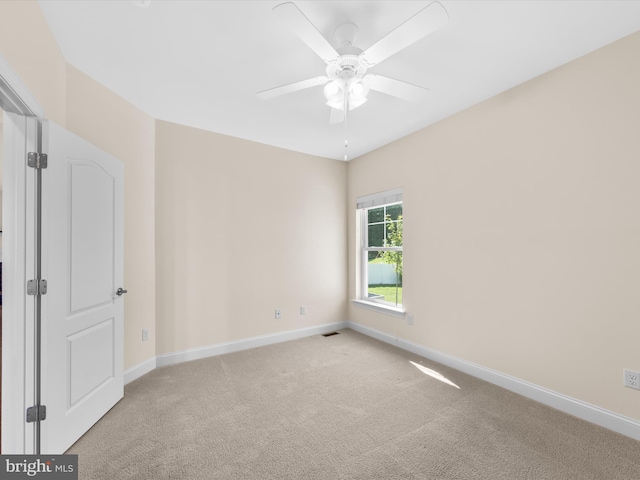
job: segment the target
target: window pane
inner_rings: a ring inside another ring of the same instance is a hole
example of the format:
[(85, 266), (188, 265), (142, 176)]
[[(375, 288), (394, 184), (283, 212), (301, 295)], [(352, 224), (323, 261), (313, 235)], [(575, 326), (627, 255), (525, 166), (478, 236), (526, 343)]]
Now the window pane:
[[(369, 261), (367, 265), (367, 276), (368, 280), (367, 297), (369, 300), (378, 301), (398, 306), (402, 306), (402, 252), (380, 252), (378, 258)], [(368, 252), (371, 253), (379, 253), (377, 252)]]
[(391, 217), (391, 220), (397, 220), (398, 216), (403, 214), (402, 213), (402, 204), (397, 204), (395, 205), (391, 205), (386, 207), (386, 214)]
[[(370, 251), (365, 255), (367, 279), (364, 283), (360, 296), (369, 300), (395, 306), (402, 306), (402, 252), (388, 251)], [(403, 213), (403, 206), (402, 201), (394, 204), (390, 204), (361, 210), (361, 214), (366, 216), (366, 230), (363, 230), (363, 235), (367, 235), (365, 247), (375, 249), (379, 247), (402, 247)]]
[(398, 221), (386, 223), (386, 238), (387, 242), (386, 246), (402, 246), (403, 242), (402, 220)]
[(384, 220), (384, 207), (380, 207), (378, 208), (373, 208), (368, 210), (368, 224), (385, 221)]
[(384, 224), (377, 224), (373, 225), (368, 225), (368, 247), (376, 246), (380, 246), (378, 247), (384, 246)]

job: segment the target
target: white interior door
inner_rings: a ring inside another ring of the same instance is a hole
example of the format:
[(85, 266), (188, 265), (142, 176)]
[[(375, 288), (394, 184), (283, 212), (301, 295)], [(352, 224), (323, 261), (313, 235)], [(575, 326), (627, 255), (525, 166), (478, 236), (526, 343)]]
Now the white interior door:
[(123, 397), (123, 296), (116, 293), (123, 283), (123, 166), (121, 162), (84, 140), (52, 122), (45, 122), (43, 149), (48, 155), (48, 166), (43, 172), (43, 277), (48, 283), (48, 292), (43, 297), (42, 403), (47, 407), (47, 418), (42, 424), (42, 452), (52, 454), (63, 453), (112, 407)]

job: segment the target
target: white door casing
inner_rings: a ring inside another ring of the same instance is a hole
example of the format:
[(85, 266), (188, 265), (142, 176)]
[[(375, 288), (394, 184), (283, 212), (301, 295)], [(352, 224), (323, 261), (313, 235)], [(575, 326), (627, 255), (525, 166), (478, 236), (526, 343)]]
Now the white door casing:
[(33, 424), (25, 424), (25, 411), (35, 402), (34, 377), (34, 353), (35, 321), (34, 298), (26, 295), (26, 281), (34, 276), (35, 267), (33, 254), (35, 238), (34, 220), (35, 206), (35, 171), (26, 166), (27, 152), (37, 151), (37, 119), (5, 112), (3, 122), (4, 147), (3, 152), (3, 275), (2, 370), (2, 454), (35, 454)]
[(43, 277), (48, 281), (48, 292), (43, 297), (42, 403), (47, 406), (47, 418), (42, 424), (42, 453), (62, 454), (123, 397), (123, 348), (124, 298), (115, 294), (119, 287), (123, 287), (123, 191), (124, 171), (122, 162), (49, 120), (43, 124), (43, 149), (48, 155), (48, 166), (43, 172)]

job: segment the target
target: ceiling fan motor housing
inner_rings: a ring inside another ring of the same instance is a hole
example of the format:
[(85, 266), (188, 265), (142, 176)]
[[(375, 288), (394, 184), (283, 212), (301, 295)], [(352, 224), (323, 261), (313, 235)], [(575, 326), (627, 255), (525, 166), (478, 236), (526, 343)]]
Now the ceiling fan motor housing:
[(345, 23), (338, 26), (334, 32), (334, 36), (339, 47), (348, 47), (352, 46), (355, 42), (357, 35), (359, 31), (358, 27), (352, 23)]
[(360, 55), (363, 51), (356, 47), (351, 46), (347, 47), (342, 47), (337, 50), (340, 55), (338, 62), (334, 64), (329, 64), (326, 69), (328, 77), (332, 80), (340, 78), (346, 81), (354, 77), (361, 78), (363, 77), (367, 69), (360, 61)]

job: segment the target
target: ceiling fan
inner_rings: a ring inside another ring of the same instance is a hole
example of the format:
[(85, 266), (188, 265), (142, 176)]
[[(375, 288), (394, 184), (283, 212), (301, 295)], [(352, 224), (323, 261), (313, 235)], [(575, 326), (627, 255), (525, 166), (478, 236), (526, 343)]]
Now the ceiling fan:
[(326, 75), (319, 76), (258, 92), (257, 97), (267, 99), (312, 87), (324, 85), (324, 94), (331, 109), (330, 123), (346, 122), (346, 113), (366, 103), (369, 91), (373, 90), (406, 100), (417, 102), (424, 99), (428, 89), (385, 76), (366, 72), (371, 68), (393, 55), (443, 26), (448, 21), (448, 13), (439, 2), (434, 1), (365, 50), (360, 49), (353, 44), (359, 29), (354, 23), (346, 23), (338, 26), (334, 34), (339, 48), (335, 48), (321, 34), (296, 5), (290, 2), (274, 6), (273, 13), (283, 22), (327, 64)]

